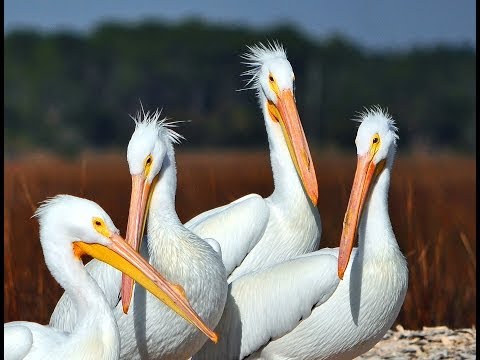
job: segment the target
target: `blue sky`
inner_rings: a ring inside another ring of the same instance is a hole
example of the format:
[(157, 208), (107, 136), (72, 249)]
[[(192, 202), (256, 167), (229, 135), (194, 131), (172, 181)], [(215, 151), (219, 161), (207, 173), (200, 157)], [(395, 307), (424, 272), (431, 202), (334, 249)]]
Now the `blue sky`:
[(140, 21), (146, 18), (157, 18), (161, 20), (175, 21), (194, 16), (211, 22), (235, 25), (248, 25), (259, 28), (282, 22), (289, 22), (314, 38), (320, 39), (335, 33), (346, 35), (361, 45), (373, 49), (385, 48), (404, 49), (419, 45), (450, 44), (466, 43), (475, 46), (476, 5), (474, 0), (333, 0), (327, 1), (321, 0), (289, 1), (285, 0), (229, 1), (208, 0), (200, 1), (123, 0), (99, 1), (94, 0), (72, 1), (48, 0), (35, 1), (17, 0), (5, 0), (4, 5), (4, 31), (8, 31), (25, 26), (50, 31), (65, 29), (80, 31), (87, 31), (103, 20), (108, 19), (131, 21)]

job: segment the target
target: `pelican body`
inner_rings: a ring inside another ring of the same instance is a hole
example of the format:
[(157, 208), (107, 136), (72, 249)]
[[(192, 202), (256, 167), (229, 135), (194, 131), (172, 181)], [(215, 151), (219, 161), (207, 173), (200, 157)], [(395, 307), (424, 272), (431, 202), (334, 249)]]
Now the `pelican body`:
[[(356, 138), (358, 161), (354, 182), (346, 214), (339, 248), (325, 248), (240, 277), (230, 284), (229, 296), (222, 319), (216, 329), (221, 341), (214, 347), (207, 343), (193, 359), (352, 359), (366, 352), (378, 342), (393, 324), (403, 303), (408, 285), (408, 271), (405, 259), (397, 244), (389, 218), (387, 197), (397, 138), (393, 120), (378, 107), (364, 113)], [(352, 250), (352, 244), (358, 232), (359, 247)], [(291, 289), (297, 291), (296, 296), (284, 298)]]
[(206, 328), (188, 304), (180, 288), (169, 283), (121, 238), (117, 229), (106, 212), (94, 202), (88, 200), (66, 195), (59, 195), (47, 201), (39, 207), (35, 215), (40, 219), (40, 238), (47, 266), (54, 277), (72, 298), (80, 319), (70, 333), (54, 328), (30, 322), (16, 321), (4, 324), (4, 359), (118, 359), (120, 354), (120, 336), (116, 321), (111, 309), (98, 285), (85, 269), (80, 258), (83, 254), (88, 254), (111, 265), (135, 278), (158, 298), (187, 320)]
[[(159, 110), (152, 114), (143, 112), (143, 117), (141, 112), (135, 117), (136, 127), (128, 146), (127, 157), (132, 178), (132, 191), (126, 238), (132, 248), (138, 249), (154, 268), (163, 274), (171, 282), (182, 287), (192, 307), (209, 327), (214, 328), (221, 318), (227, 295), (227, 280), (225, 268), (222, 262), (218, 244), (214, 241), (207, 242), (200, 238), (182, 225), (175, 211), (176, 171), (173, 143), (178, 141), (181, 136), (169, 128), (169, 124), (159, 118), (160, 114)], [(122, 274), (112, 270), (93, 260), (87, 264), (87, 270), (98, 282), (114, 311), (121, 337), (121, 359), (185, 359), (191, 357), (210, 338), (213, 342), (217, 341), (215, 334), (206, 335), (180, 317), (140, 287), (133, 287), (133, 281), (126, 277), (122, 279)], [(76, 323), (78, 316), (70, 305), (68, 294), (64, 294), (58, 303), (51, 318), (50, 323), (65, 329), (71, 329)], [(147, 229), (146, 241), (141, 242), (145, 225)], [(122, 303), (119, 298), (120, 290)]]
[(317, 207), (318, 189), (315, 171), (309, 149), (296, 107), (294, 93), (294, 73), (282, 46), (275, 43), (268, 46), (261, 44), (257, 46), (249, 47), (250, 52), (243, 55), (251, 69), (243, 74), (251, 77), (246, 85), (256, 90), (264, 119), (270, 148), (270, 156), (274, 182), (274, 192), (265, 199), (256, 194), (247, 195), (229, 204), (201, 213), (184, 225), (202, 238), (212, 238), (219, 242), (222, 252), (222, 258), (229, 276), (229, 283), (240, 276), (318, 249), (321, 233), (321, 222)]

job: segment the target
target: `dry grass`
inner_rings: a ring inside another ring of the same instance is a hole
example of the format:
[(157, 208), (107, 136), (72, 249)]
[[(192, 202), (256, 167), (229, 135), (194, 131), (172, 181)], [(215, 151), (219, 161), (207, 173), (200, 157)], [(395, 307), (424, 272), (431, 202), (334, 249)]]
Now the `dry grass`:
[[(446, 325), (452, 327), (469, 327), (476, 323), (476, 290), (475, 286), (476, 270), (475, 181), (475, 159), (447, 156), (433, 158), (426, 156), (400, 157), (395, 164), (390, 193), (390, 212), (395, 233), (409, 264), (410, 276), (409, 290), (397, 322), (408, 328), (420, 328), (424, 326)], [(124, 155), (105, 155), (97, 156), (86, 154), (76, 161), (69, 162), (48, 156), (36, 155), (13, 162), (5, 161), (4, 202), (4, 321), (25, 320), (46, 323), (62, 291), (46, 269), (38, 237), (38, 225), (36, 220), (30, 218), (38, 203), (50, 196), (63, 193), (86, 197), (99, 203), (111, 216), (119, 228), (125, 232), (129, 199), (130, 179)], [(183, 222), (198, 213), (233, 200), (252, 191), (267, 197), (274, 187), (267, 152), (231, 152), (190, 152), (177, 154), (178, 177), (177, 210)], [(337, 247), (354, 171), (356, 157), (319, 153), (314, 159), (319, 180), (319, 208), (323, 224), (322, 247)]]

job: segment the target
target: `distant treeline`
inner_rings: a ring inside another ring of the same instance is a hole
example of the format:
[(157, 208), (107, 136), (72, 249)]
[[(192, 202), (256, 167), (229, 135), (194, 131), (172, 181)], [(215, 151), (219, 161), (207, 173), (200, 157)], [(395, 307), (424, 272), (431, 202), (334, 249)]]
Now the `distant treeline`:
[(267, 140), (262, 116), (253, 90), (238, 92), (245, 84), (240, 75), (245, 69), (240, 57), (248, 45), (275, 39), (284, 44), (296, 77), (296, 95), (299, 112), (308, 139), (312, 148), (333, 147), (352, 149), (357, 125), (350, 121), (364, 108), (377, 104), (387, 108), (399, 125), (402, 150), (419, 145), (465, 152), (475, 152), (476, 108), (475, 104), (476, 50), (468, 46), (419, 48), (404, 52), (373, 52), (338, 36), (321, 41), (311, 39), (290, 26), (282, 26), (262, 31), (239, 27), (211, 25), (191, 20), (177, 24), (148, 21), (139, 24), (105, 23), (86, 35), (68, 32), (42, 33), (26, 30), (11, 32), (4, 38), (4, 105), (5, 147), (7, 154), (40, 148), (72, 154), (85, 147), (125, 147), (133, 128), (133, 122), (127, 114), (134, 114), (140, 107), (139, 99), (147, 109), (163, 108), (164, 115), (175, 120), (192, 120), (181, 125), (179, 131), (188, 139), (181, 147), (265, 147)]

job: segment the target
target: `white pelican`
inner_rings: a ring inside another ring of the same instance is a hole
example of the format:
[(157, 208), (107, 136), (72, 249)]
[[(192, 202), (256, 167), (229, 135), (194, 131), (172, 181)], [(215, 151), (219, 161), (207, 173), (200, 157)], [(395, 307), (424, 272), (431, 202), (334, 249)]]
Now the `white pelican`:
[[(379, 108), (364, 112), (356, 139), (358, 162), (341, 238), (340, 248), (331, 249), (327, 248), (275, 265), (267, 269), (244, 275), (230, 284), (228, 298), (223, 316), (216, 330), (221, 341), (214, 347), (207, 343), (193, 359), (344, 359), (351, 359), (367, 351), (379, 341), (395, 321), (405, 297), (408, 283), (408, 271), (406, 261), (397, 244), (389, 218), (387, 196), (397, 137), (393, 119)], [(360, 247), (353, 250), (351, 259), (349, 259), (357, 228)], [(337, 269), (339, 278), (344, 278), (332, 292), (338, 282)], [(291, 292), (297, 296), (287, 296)]]
[(4, 359), (118, 359), (120, 352), (120, 337), (115, 318), (98, 285), (86, 271), (80, 258), (83, 254), (87, 254), (111, 265), (135, 278), (147, 289), (186, 319), (209, 333), (212, 333), (201, 321), (187, 302), (180, 287), (169, 283), (123, 240), (107, 213), (97, 204), (88, 200), (67, 195), (59, 195), (41, 204), (35, 214), (40, 222), (40, 239), (47, 267), (58, 282), (73, 299), (79, 316), (79, 320), (75, 329), (67, 333), (51, 327), (30, 322), (16, 321), (4, 324)]
[[(141, 246), (143, 256), (170, 281), (182, 286), (193, 308), (209, 327), (215, 327), (221, 317), (227, 294), (227, 280), (218, 245), (215, 241), (205, 242), (182, 225), (175, 211), (176, 171), (173, 143), (179, 141), (179, 135), (166, 126), (170, 125), (159, 119), (160, 114), (157, 110), (153, 115), (138, 112), (136, 127), (128, 146), (127, 158), (132, 179), (132, 189), (126, 239), (135, 250)], [(112, 307), (116, 306), (114, 311), (121, 335), (121, 358), (128, 359), (146, 358), (159, 359), (186, 359), (200, 349), (207, 337), (139, 287), (135, 287), (133, 305), (127, 315), (123, 315), (122, 306), (118, 301), (122, 277), (120, 272), (113, 271), (97, 262), (92, 260), (87, 266), (90, 273), (98, 282)], [(65, 293), (58, 303), (51, 318), (50, 323), (69, 329), (74, 326), (77, 317)], [(122, 301), (126, 312), (130, 303), (133, 284), (126, 279)], [(145, 220), (148, 216), (146, 241), (141, 244)], [(213, 341), (218, 340), (211, 335)]]
[(256, 90), (264, 119), (269, 142), (271, 163), (274, 181), (274, 192), (265, 199), (256, 194), (250, 194), (228, 204), (205, 212), (196, 216), (184, 225), (203, 238), (212, 238), (220, 243), (223, 259), (229, 278), (229, 283), (239, 276), (297, 256), (318, 249), (321, 232), (321, 223), (317, 205), (318, 187), (313, 163), (297, 110), (294, 95), (294, 74), (283, 47), (277, 43), (266, 46), (262, 44), (249, 47), (250, 52), (242, 56), (251, 68), (243, 74), (251, 77), (246, 85)]

